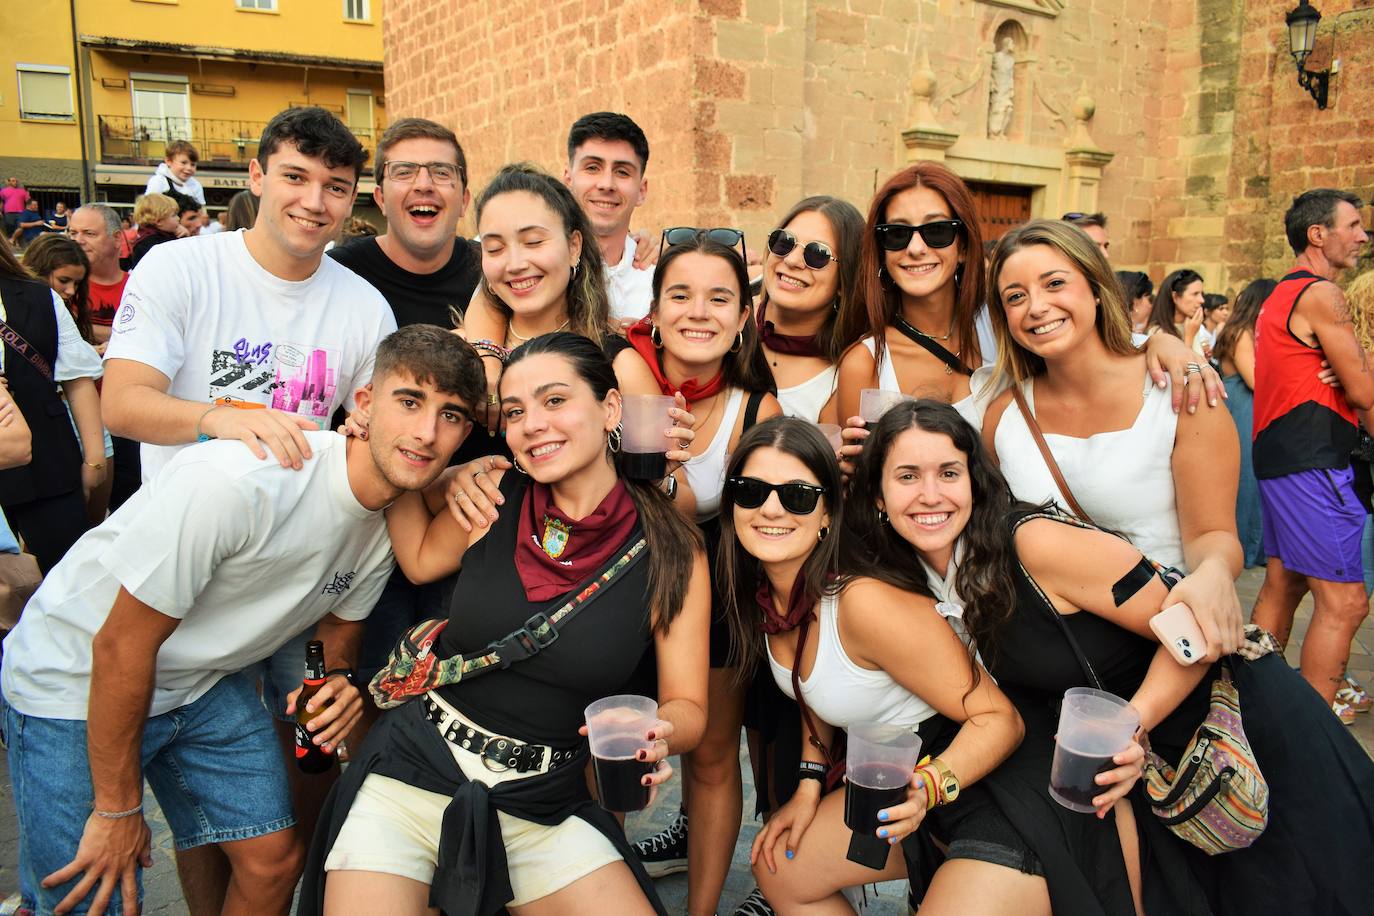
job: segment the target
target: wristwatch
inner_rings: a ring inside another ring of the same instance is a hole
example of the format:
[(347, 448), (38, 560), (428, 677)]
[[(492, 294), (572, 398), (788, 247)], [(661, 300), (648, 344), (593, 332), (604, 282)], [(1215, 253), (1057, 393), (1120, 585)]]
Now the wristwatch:
[(937, 791), (936, 806), (947, 804), (956, 800), (960, 793), (960, 784), (957, 777), (948, 766), (939, 757), (932, 757), (922, 764), (921, 768), (935, 777), (935, 787)]

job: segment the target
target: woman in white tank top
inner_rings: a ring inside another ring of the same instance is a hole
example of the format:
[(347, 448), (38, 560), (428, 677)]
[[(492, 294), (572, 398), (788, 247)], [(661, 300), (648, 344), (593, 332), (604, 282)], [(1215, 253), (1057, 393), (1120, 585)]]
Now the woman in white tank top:
[[(1016, 899), (1027, 916), (1048, 912), (1044, 879), (982, 858), (985, 850), (999, 841), (984, 831), (990, 800), (975, 784), (1012, 751), (1020, 737), (1020, 721), (1007, 699), (973, 662), (968, 648), (930, 598), (900, 584), (906, 575), (918, 589), (922, 572), (853, 574), (862, 567), (839, 501), (840, 475), (828, 442), (813, 425), (791, 417), (761, 423), (744, 436), (731, 460), (722, 505), (721, 589), (730, 613), (731, 632), (747, 663), (767, 661), (780, 687), (803, 700), (804, 772), (811, 773), (759, 834), (750, 857), (762, 892), (780, 913), (840, 906), (842, 887), (907, 877), (921, 883), (916, 834), (923, 824), (950, 847), (958, 879), (933, 881), (924, 906), (937, 913), (981, 913)], [(933, 759), (924, 760), (911, 776), (905, 800), (881, 811), (875, 835), (858, 834), (846, 857), (851, 832), (844, 822), (845, 793), (837, 791), (823, 797), (823, 774), (839, 728), (880, 721), (918, 731)], [(861, 846), (868, 866), (850, 860)]]
[[(1009, 232), (997, 245), (990, 271), (990, 285), (1000, 305), (991, 311), (1000, 349), (999, 371), (1018, 383), (1074, 498), (1097, 525), (1125, 534), (1151, 560), (1184, 568), (1189, 574), (1170, 592), (1168, 604), (1183, 602), (1191, 608), (1208, 640), (1209, 658), (1234, 651), (1241, 641), (1243, 618), (1233, 582), (1243, 566), (1234, 513), (1239, 463), (1238, 442), (1225, 412), (1208, 409), (1174, 416), (1165, 393), (1149, 383), (1145, 356), (1133, 346), (1121, 289), (1099, 249), (1079, 230), (1061, 221), (1035, 220)], [(1034, 503), (1053, 498), (1067, 508), (1069, 495), (1057, 486), (1009, 389), (992, 402), (984, 418), (983, 435), (1018, 498)]]

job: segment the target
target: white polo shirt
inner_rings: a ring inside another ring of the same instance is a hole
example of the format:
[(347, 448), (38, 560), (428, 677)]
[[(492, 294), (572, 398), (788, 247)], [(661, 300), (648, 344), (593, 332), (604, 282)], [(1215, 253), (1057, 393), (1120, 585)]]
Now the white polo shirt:
[(638, 320), (648, 314), (653, 299), (652, 288), (653, 269), (637, 269), (633, 266), (636, 250), (635, 238), (627, 235), (623, 256), (617, 265), (606, 264), (605, 271), (607, 291), (610, 302), (611, 317), (616, 320)]

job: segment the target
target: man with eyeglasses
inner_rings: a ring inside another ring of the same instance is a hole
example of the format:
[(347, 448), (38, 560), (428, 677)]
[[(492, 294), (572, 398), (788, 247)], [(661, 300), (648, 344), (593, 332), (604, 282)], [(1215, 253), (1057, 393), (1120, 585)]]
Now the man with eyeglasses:
[(1107, 217), (1103, 212), (1089, 213), (1073, 211), (1064, 214), (1061, 219), (1072, 224), (1080, 229), (1096, 243), (1105, 258), (1109, 258), (1110, 241), (1107, 226)]
[(387, 232), (374, 238), (357, 240), (331, 249), (328, 255), (372, 284), (389, 303), (399, 327), (423, 322), (452, 329), (465, 309), (480, 279), (480, 252), (476, 243), (456, 238), (457, 227), (470, 202), (465, 154), (454, 133), (443, 125), (421, 118), (405, 118), (394, 123), (383, 133), (376, 150), (374, 199), (387, 221)]

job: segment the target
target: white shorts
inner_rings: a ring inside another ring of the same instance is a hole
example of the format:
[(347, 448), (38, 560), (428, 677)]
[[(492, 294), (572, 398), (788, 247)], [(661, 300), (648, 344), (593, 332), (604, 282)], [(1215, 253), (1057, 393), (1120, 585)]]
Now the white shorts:
[[(452, 799), (376, 773), (366, 776), (324, 865), (326, 871), (352, 870), (378, 872), (412, 879), (427, 886), (433, 882), (443, 815)], [(601, 867), (623, 859), (609, 839), (582, 818), (570, 817), (555, 827), (534, 823), (497, 811), (514, 896), (509, 905), (523, 905), (556, 892)], [(491, 785), (539, 774), (489, 771), (475, 754), (448, 743), (465, 777)]]

